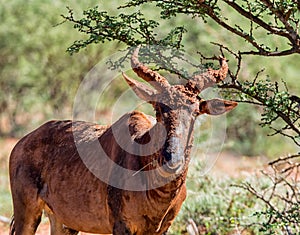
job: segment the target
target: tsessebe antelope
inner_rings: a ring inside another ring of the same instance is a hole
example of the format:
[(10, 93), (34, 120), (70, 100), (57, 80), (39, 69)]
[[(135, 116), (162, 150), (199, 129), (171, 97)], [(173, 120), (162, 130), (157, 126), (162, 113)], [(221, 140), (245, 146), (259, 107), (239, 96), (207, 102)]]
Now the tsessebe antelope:
[[(219, 99), (205, 100), (199, 98), (198, 94), (206, 88), (225, 79), (228, 71), (228, 66), (225, 58), (220, 58), (220, 70), (209, 69), (204, 73), (193, 77), (184, 85), (170, 85), (166, 79), (158, 73), (149, 69), (138, 60), (139, 47), (134, 52), (131, 59), (132, 67), (136, 74), (149, 83), (152, 87), (132, 79), (123, 73), (123, 77), (139, 98), (146, 101), (152, 105), (156, 114), (156, 124), (144, 113), (136, 111), (123, 115), (120, 119), (110, 126), (105, 126), (79, 121), (50, 121), (40, 127), (21, 139), (12, 151), (10, 158), (10, 178), (14, 211), (14, 220), (11, 226), (11, 235), (29, 235), (34, 234), (40, 222), (43, 209), (49, 215), (52, 235), (69, 234), (76, 234), (80, 231), (104, 234), (131, 234), (142, 235), (165, 234), (177, 215), (186, 196), (186, 188), (185, 184), (193, 138), (193, 129), (196, 116), (203, 114), (218, 115), (233, 109), (238, 103)], [(88, 169), (93, 166), (106, 180), (100, 179)], [(132, 184), (139, 184), (144, 186), (143, 190), (128, 190)], [(136, 173), (129, 175), (124, 174), (118, 169), (124, 169)], [(101, 146), (102, 152), (96, 151), (94, 146)], [(123, 135), (129, 131), (130, 139)], [(117, 181), (117, 185), (108, 183)], [(121, 147), (126, 145), (126, 150)], [(132, 153), (129, 148), (134, 148)]]

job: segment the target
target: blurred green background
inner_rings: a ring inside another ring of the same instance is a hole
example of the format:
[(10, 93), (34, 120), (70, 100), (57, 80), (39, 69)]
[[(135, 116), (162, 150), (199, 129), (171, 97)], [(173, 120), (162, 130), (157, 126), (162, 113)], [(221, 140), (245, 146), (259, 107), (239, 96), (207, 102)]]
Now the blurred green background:
[[(99, 1), (93, 0), (85, 2), (77, 0), (73, 1), (43, 0), (28, 1), (14, 0), (8, 1), (0, 0), (1, 4), (0, 13), (0, 89), (0, 142), (1, 146), (11, 143), (49, 119), (67, 119), (72, 118), (72, 107), (77, 90), (85, 75), (102, 59), (125, 46), (115, 43), (93, 45), (71, 56), (66, 51), (67, 47), (82, 36), (68, 23), (61, 24), (63, 20), (61, 14), (67, 14), (67, 6), (73, 9), (79, 17), (83, 9), (97, 5)], [(260, 108), (241, 103), (236, 110), (227, 115), (227, 139), (224, 147), (226, 151), (242, 156), (265, 156), (272, 158), (298, 151), (290, 140), (279, 136), (267, 137), (270, 130), (260, 127)], [(195, 58), (199, 56), (195, 52), (200, 49), (203, 53), (218, 54), (218, 49), (209, 42), (221, 42), (233, 48), (242, 48), (247, 46), (244, 41), (234, 37), (229, 37), (227, 33), (211, 22), (204, 24), (198, 19), (190, 19), (184, 16), (179, 16), (167, 23), (163, 23), (160, 29), (162, 33), (168, 29), (170, 25), (185, 25), (191, 31), (184, 38), (187, 53)], [(265, 68), (262, 78), (269, 76), (272, 81), (285, 81), (291, 93), (300, 95), (299, 70), (299, 56), (291, 56), (283, 58), (259, 58), (250, 56), (244, 60), (241, 72), (243, 79), (253, 79), (258, 71)], [(11, 204), (7, 203), (10, 199), (7, 171), (8, 158), (11, 145), (0, 150), (0, 214), (10, 217), (11, 213)], [(99, 112), (107, 115), (114, 100), (126, 87), (125, 83), (115, 83), (115, 87), (111, 87), (110, 96), (107, 100), (108, 105), (101, 105)], [(99, 9), (106, 9), (112, 12), (123, 1), (102, 1)], [(158, 15), (157, 10), (150, 7), (146, 10), (150, 17)], [(274, 40), (274, 45), (281, 42)]]

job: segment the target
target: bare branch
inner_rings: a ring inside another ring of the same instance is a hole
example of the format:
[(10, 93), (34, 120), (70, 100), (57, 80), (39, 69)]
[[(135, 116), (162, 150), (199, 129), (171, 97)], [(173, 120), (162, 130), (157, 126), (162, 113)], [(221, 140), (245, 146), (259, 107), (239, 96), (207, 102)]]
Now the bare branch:
[(263, 53), (267, 53), (267, 51), (266, 51), (248, 34), (246, 34), (234, 28), (220, 19), (220, 17), (216, 15), (214, 11), (211, 7), (204, 4), (203, 5), (206, 9), (206, 13), (218, 24), (224, 28), (237, 35), (243, 38), (261, 52)]
[(250, 34), (245, 33), (231, 26), (224, 21), (218, 16), (216, 14), (211, 6), (202, 3), (201, 6), (206, 9), (206, 14), (210, 16), (215, 22), (224, 28), (228, 30), (234, 34), (244, 39), (257, 49), (257, 51), (246, 51), (239, 53), (242, 55), (250, 55), (273, 56), (283, 56), (290, 55), (296, 53), (300, 53), (300, 39), (296, 29), (295, 31), (292, 26), (288, 22), (287, 20), (282, 17), (278, 11), (274, 10), (270, 1), (266, 0), (264, 2), (268, 2), (268, 6), (273, 10), (277, 17), (283, 21), (285, 28), (279, 28), (268, 24), (264, 21), (250, 12), (245, 10), (241, 7), (234, 1), (228, 0), (224, 0), (227, 4), (237, 11), (240, 14), (249, 20), (254, 22), (263, 28), (268, 32), (272, 34), (287, 38), (291, 42), (292, 46), (290, 49), (279, 51), (278, 50), (272, 51), (266, 50), (263, 45), (258, 44), (254, 37)]
[(270, 164), (271, 166), (277, 164), (281, 162), (287, 162), (289, 160), (297, 158), (300, 158), (300, 154), (296, 154), (294, 155), (290, 155), (286, 157), (281, 157), (273, 161), (269, 162), (269, 166)]
[(254, 55), (267, 56), (272, 57), (281, 56), (285, 56), (293, 54), (300, 54), (300, 46), (298, 49), (298, 47), (296, 48), (292, 48), (287, 50), (279, 51), (270, 51), (272, 52), (264, 50), (254, 51), (246, 51), (240, 53), (243, 55)]
[(290, 34), (282, 30), (278, 30), (278, 29), (268, 24), (264, 21), (259, 18), (260, 17), (255, 16), (250, 12), (246, 11), (241, 7), (234, 1), (230, 0), (224, 0), (227, 4), (233, 8), (239, 13), (248, 19), (254, 22), (268, 31), (273, 34), (279, 35), (288, 38), (292, 43), (295, 39)]
[(288, 32), (290, 41), (293, 45), (293, 47), (299, 47), (300, 45), (300, 40), (299, 36), (292, 26), (290, 24), (287, 17), (285, 17), (284, 13), (274, 7), (273, 3), (269, 0), (262, 0), (262, 1), (269, 9), (284, 25)]

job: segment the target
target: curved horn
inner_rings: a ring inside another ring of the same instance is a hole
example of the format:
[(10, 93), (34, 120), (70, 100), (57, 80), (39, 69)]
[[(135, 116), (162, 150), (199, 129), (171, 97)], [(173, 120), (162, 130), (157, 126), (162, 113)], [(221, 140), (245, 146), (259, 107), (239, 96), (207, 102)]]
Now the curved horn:
[(151, 84), (154, 88), (160, 92), (164, 91), (166, 88), (170, 87), (170, 85), (166, 78), (165, 78), (158, 73), (154, 71), (153, 71), (141, 63), (138, 59), (138, 55), (140, 47), (139, 45), (135, 50), (131, 58), (131, 64), (132, 68), (137, 75), (143, 79)]
[(125, 80), (128, 84), (131, 87), (138, 97), (145, 101), (149, 103), (153, 102), (156, 98), (156, 91), (152, 88), (151, 88), (144, 83), (139, 82), (132, 79), (122, 72), (122, 74)]
[(196, 94), (200, 93), (200, 92), (209, 87), (213, 86), (213, 85), (218, 83), (226, 78), (228, 71), (228, 65), (226, 59), (227, 58), (221, 57), (219, 59), (220, 65), (220, 69), (218, 70), (209, 69), (204, 73), (195, 75), (189, 80), (185, 86), (186, 88)]

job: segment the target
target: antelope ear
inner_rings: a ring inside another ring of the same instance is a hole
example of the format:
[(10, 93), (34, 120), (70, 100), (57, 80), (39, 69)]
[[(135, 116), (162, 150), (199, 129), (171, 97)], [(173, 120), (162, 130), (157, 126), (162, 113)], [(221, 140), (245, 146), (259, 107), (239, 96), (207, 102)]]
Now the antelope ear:
[(156, 91), (151, 88), (143, 83), (137, 81), (133, 79), (128, 77), (125, 73), (122, 73), (123, 76), (125, 80), (135, 93), (139, 98), (149, 103), (151, 103), (155, 100), (156, 92)]
[(202, 101), (199, 106), (200, 114), (204, 114), (204, 113), (212, 115), (220, 115), (231, 110), (236, 107), (238, 103), (237, 102), (219, 99), (211, 99), (213, 100)]

